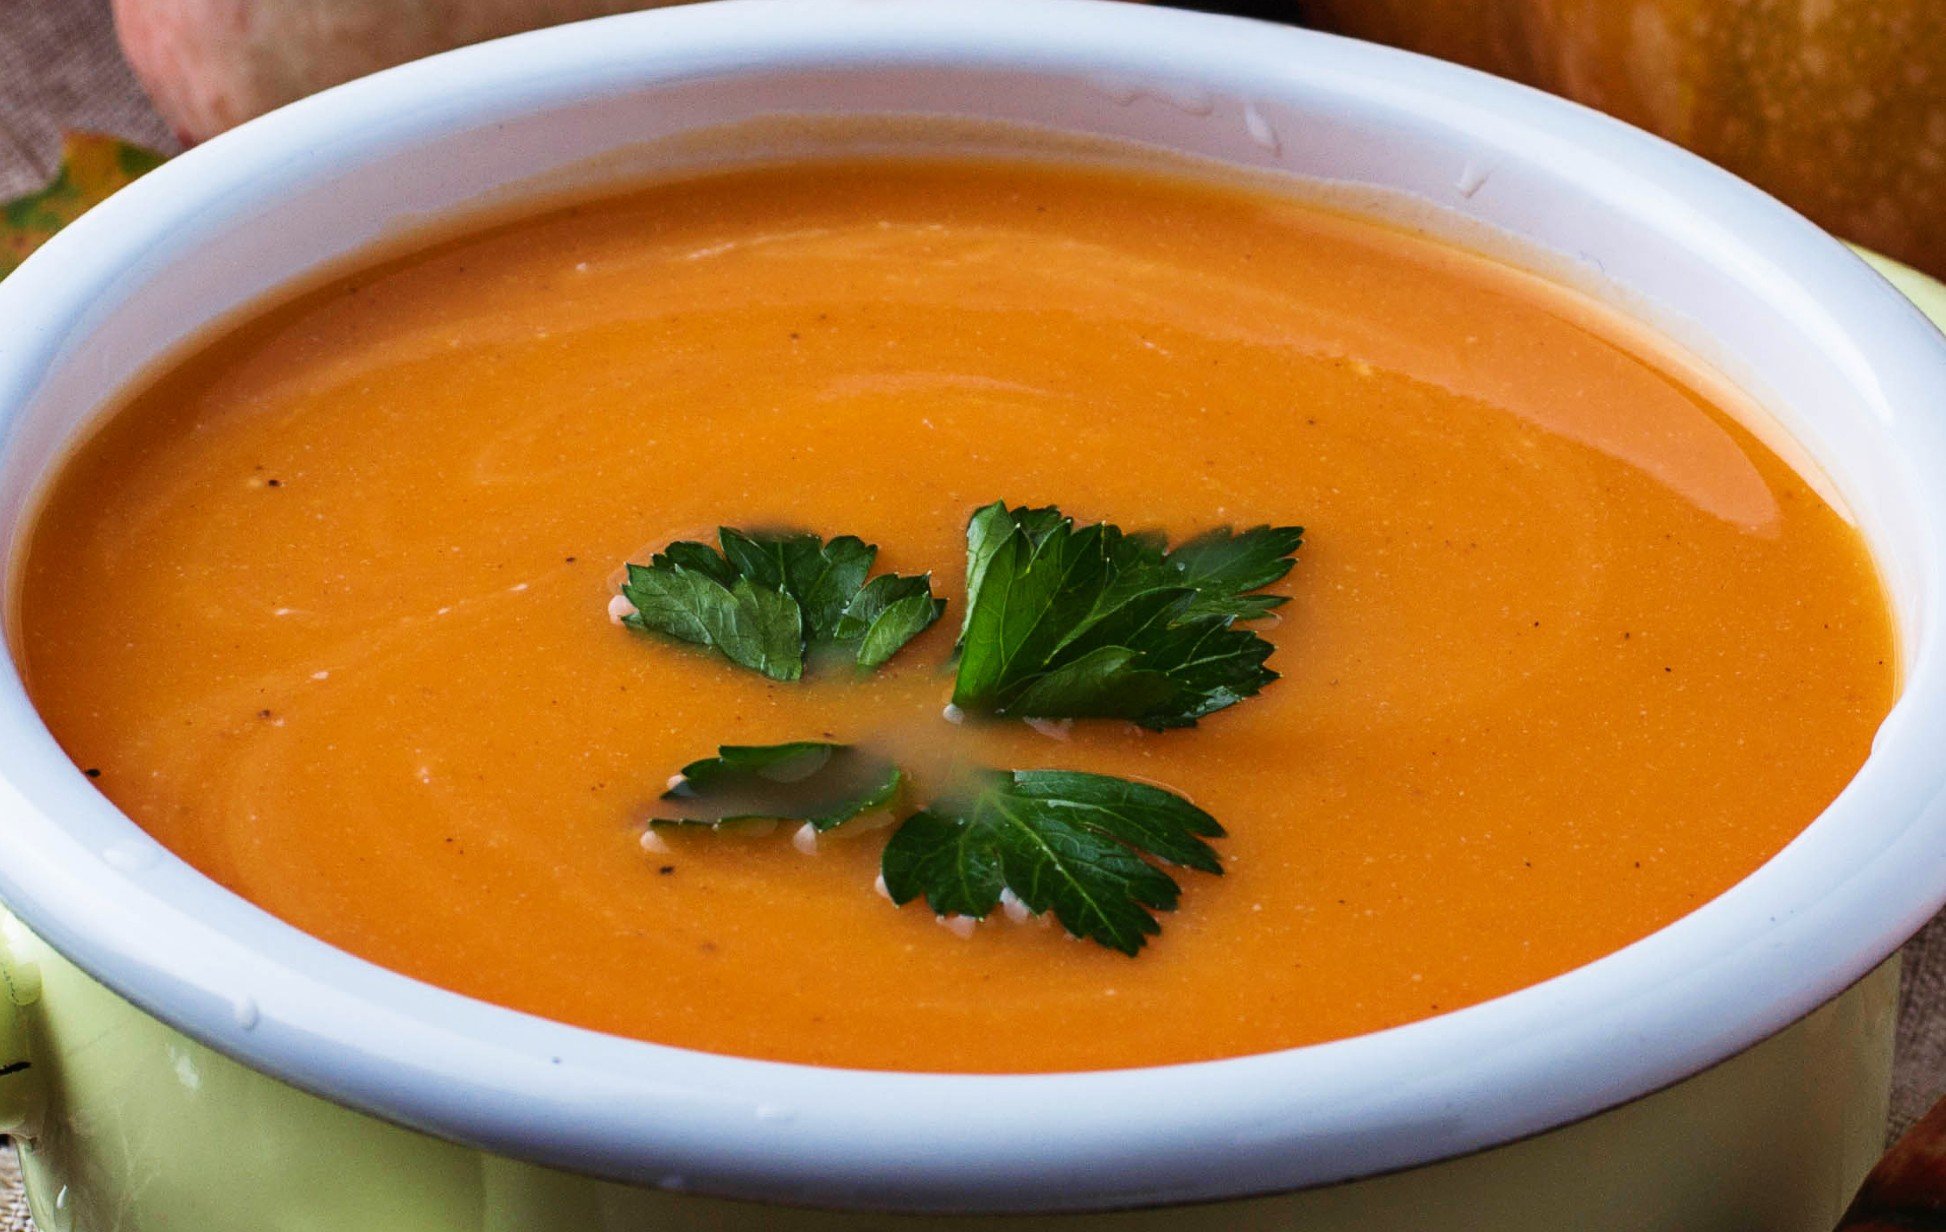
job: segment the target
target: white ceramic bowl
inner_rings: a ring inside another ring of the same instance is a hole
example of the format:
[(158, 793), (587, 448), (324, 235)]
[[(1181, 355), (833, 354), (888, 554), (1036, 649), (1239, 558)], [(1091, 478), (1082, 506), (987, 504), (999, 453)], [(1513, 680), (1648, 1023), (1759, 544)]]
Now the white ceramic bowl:
[(1826, 470), (1873, 544), (1897, 608), (1907, 684), (1864, 769), (1825, 814), (1761, 871), (1679, 922), (1586, 968), (1472, 1008), (1356, 1039), (1220, 1062), (1090, 1074), (1002, 1077), (845, 1072), (697, 1054), (578, 1030), (434, 989), (337, 951), (273, 919), (159, 849), (67, 762), (7, 668), (0, 688), (0, 897), (49, 944), (147, 1012), (248, 1065), (384, 1118), (509, 1155), (625, 1180), (792, 1201), (903, 1208), (1073, 1209), (1276, 1191), (1421, 1164), (1549, 1129), (1680, 1080), (1798, 1021), (1876, 966), (1946, 901), (1946, 341), (1853, 255), (1770, 198), (1671, 146), (1576, 106), (1473, 72), (1373, 46), (1257, 23), (1075, 0), (982, 0), (977, 4), (735, 0), (542, 31), (405, 66), (298, 103), (185, 154), (79, 221), (0, 285), (0, 535), (15, 542), (31, 496), (80, 426), (150, 360), (268, 290), (412, 224), (552, 173), (587, 179), (589, 159), (698, 127), (761, 115), (888, 113), (979, 117), (1158, 145), (1235, 165), (1401, 193), (1548, 251), (1705, 351), (1759, 399)]

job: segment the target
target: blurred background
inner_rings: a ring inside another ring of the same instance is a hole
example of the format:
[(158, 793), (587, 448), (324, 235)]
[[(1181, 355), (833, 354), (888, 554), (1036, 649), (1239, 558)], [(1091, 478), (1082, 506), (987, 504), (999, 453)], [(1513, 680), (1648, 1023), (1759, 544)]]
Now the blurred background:
[[(1946, 6), (1942, 0), (1231, 0), (1205, 0), (1194, 7), (1315, 26), (1451, 59), (1576, 99), (1681, 143), (1778, 195), (1834, 233), (1939, 275), (1946, 275)], [(47, 181), (58, 161), (58, 134), (65, 127), (104, 131), (167, 152), (326, 86), (447, 47), (562, 21), (673, 2), (660, 0), (0, 0), (0, 201)]]

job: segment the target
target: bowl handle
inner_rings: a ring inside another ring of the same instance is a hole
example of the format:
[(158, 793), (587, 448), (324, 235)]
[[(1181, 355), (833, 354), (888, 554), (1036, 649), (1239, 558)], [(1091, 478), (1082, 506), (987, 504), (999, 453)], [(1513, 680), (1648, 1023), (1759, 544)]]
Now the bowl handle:
[(17, 960), (6, 931), (0, 928), (0, 1134), (31, 1139), (39, 1123), (39, 1083), (29, 1051), (26, 1010), (38, 1002), (42, 991), (39, 967), (31, 962)]

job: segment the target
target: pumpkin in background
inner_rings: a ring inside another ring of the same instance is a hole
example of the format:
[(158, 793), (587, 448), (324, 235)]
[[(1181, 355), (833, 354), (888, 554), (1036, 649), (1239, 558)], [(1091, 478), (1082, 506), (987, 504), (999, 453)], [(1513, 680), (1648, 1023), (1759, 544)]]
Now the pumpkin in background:
[(1946, 0), (1295, 0), (1290, 9), (1311, 24), (1465, 63), (1573, 98), (1671, 138), (1765, 188), (1841, 236), (1946, 276)]
[(155, 104), (187, 144), (200, 141), (273, 108), (357, 76), (457, 46), (553, 24), (672, 3), (678, 0), (113, 0), (115, 24), (125, 56)]

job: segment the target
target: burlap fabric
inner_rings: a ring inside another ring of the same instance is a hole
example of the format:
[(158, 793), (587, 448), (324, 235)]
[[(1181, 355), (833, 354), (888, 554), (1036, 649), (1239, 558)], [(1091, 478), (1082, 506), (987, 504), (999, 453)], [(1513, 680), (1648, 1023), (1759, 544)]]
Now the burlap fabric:
[(58, 160), (59, 132), (79, 128), (110, 132), (159, 149), (174, 149), (167, 125), (157, 116), (117, 54), (106, 0), (0, 0), (0, 200), (43, 183)]
[[(106, 0), (0, 0), (0, 200), (43, 183), (56, 163), (59, 132), (70, 128), (111, 132), (163, 150), (175, 148), (166, 124), (153, 112), (117, 54)], [(1946, 916), (1907, 946), (1890, 1133), (1900, 1132), (1946, 1090)], [(0, 1232), (32, 1232), (18, 1188), (18, 1173), (10, 1153), (0, 1154)]]

